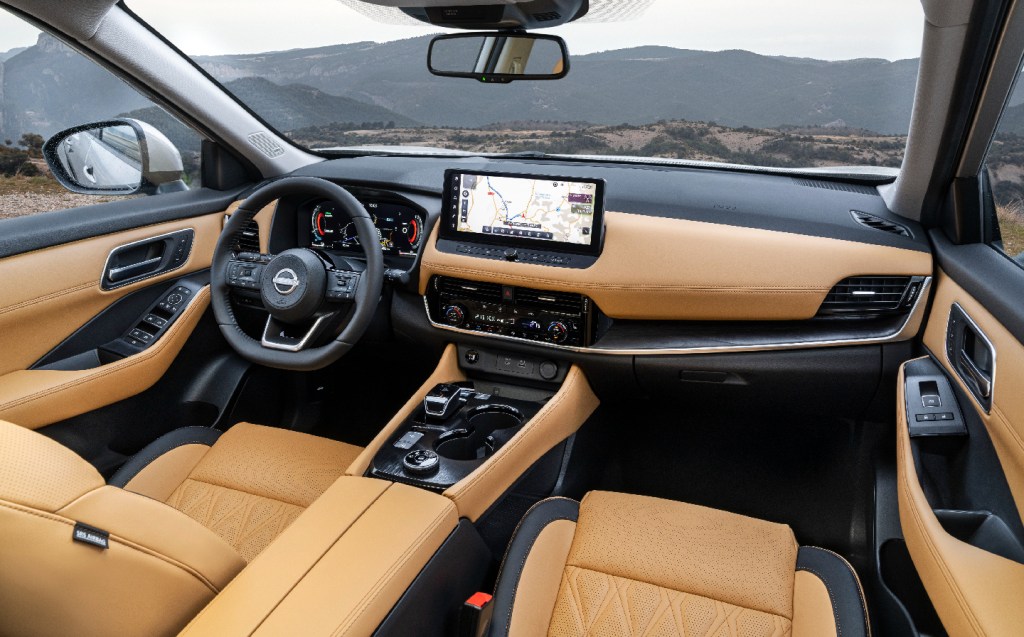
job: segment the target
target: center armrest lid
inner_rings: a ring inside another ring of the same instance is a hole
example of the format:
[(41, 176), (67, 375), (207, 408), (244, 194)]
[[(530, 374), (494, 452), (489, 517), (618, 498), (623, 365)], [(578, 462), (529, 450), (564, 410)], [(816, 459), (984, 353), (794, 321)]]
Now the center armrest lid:
[(380, 623), (458, 522), (456, 510), (450, 500), (439, 495), (404, 485), (369, 478), (342, 476), (240, 574), (192, 622), (181, 635), (250, 635), (261, 631), (270, 634), (369, 634)]

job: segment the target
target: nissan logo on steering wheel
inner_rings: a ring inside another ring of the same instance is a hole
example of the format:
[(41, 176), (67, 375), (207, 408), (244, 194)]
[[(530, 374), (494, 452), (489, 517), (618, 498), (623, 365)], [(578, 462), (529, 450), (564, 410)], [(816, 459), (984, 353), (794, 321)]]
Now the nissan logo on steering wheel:
[(300, 282), (295, 271), (289, 268), (284, 268), (277, 273), (272, 280), (275, 288), (280, 294), (285, 295), (291, 294), (298, 287)]

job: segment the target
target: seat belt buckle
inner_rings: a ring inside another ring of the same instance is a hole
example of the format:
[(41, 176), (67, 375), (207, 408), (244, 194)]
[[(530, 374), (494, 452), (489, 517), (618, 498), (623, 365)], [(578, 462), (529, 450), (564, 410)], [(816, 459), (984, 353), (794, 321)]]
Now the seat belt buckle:
[(461, 612), (458, 633), (459, 637), (483, 637), (488, 630), (493, 612), (492, 595), (481, 592), (477, 592), (464, 602)]

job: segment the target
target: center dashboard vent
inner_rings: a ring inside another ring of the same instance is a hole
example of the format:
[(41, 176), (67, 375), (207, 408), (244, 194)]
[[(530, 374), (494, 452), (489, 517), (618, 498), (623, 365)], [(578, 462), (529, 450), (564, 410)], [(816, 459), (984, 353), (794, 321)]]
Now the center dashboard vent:
[(515, 294), (517, 304), (535, 307), (555, 312), (571, 314), (582, 314), (585, 310), (583, 296), (575, 293), (556, 292), (524, 288), (517, 288)]
[(897, 312), (908, 309), (916, 299), (921, 287), (921, 277), (899, 276), (858, 276), (845, 279), (836, 284), (828, 294), (819, 309), (818, 315), (872, 316)]
[(909, 237), (914, 237), (909, 229), (901, 224), (891, 221), (863, 212), (855, 210), (851, 210), (851, 215), (855, 221), (864, 226), (902, 236)]
[(444, 295), (452, 297), (470, 297), (485, 302), (502, 303), (502, 286), (498, 284), (463, 280), (446, 277), (437, 277), (436, 282), (437, 291)]
[(249, 252), (260, 253), (260, 230), (257, 222), (251, 218), (235, 236), (235, 247), (238, 252)]

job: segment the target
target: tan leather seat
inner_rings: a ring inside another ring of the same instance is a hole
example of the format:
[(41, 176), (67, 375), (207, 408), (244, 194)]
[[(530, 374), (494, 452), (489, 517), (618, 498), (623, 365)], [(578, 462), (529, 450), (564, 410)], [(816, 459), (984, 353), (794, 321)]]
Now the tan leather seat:
[(0, 526), (5, 538), (0, 544), (0, 633), (24, 635), (160, 635), (176, 633), (245, 566), (341, 475), (362, 449), (351, 445), (294, 432), (242, 423), (222, 434), (205, 428), (185, 428), (158, 439), (130, 460), (107, 484), (92, 466), (70, 450), (40, 434), (0, 420)]
[(550, 635), (560, 637), (595, 635), (606, 637), (649, 635), (699, 637), (715, 635), (734, 637), (776, 636), (813, 637), (853, 637), (869, 635), (866, 607), (855, 572), (840, 556), (822, 549), (798, 546), (789, 527), (699, 506), (647, 497), (593, 491), (580, 502), (556, 498), (539, 503), (524, 517), (507, 551), (496, 587), (490, 637)]

